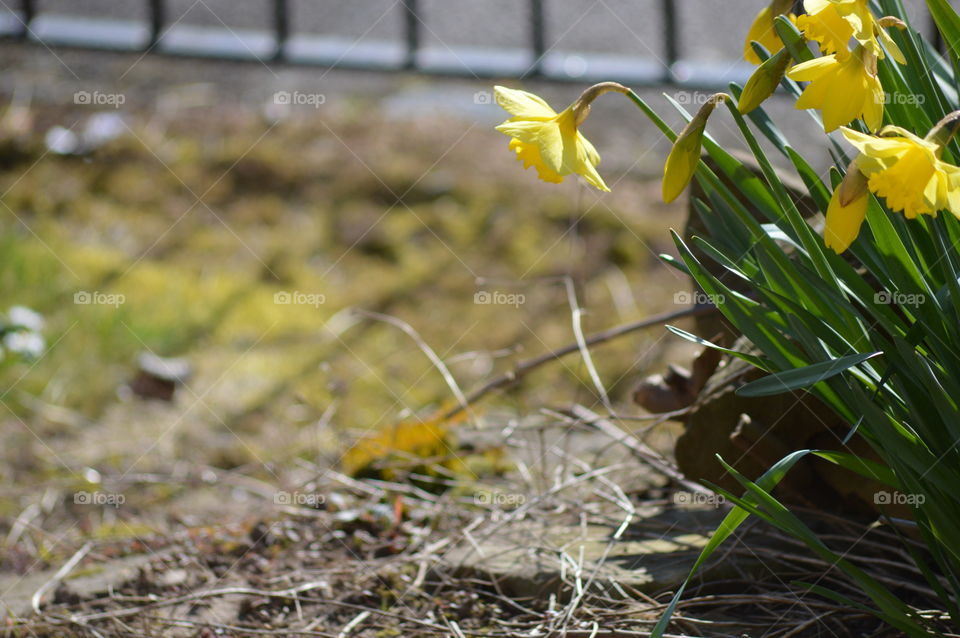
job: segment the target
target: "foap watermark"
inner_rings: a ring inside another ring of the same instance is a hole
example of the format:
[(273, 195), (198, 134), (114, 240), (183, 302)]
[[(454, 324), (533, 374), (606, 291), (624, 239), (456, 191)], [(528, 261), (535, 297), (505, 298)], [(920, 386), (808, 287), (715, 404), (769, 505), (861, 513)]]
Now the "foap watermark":
[(125, 303), (125, 295), (114, 293), (106, 293), (98, 291), (78, 291), (74, 293), (74, 303), (77, 305), (108, 305), (117, 307)]
[(274, 104), (280, 105), (301, 106), (310, 106), (317, 108), (326, 103), (326, 98), (325, 94), (319, 93), (309, 93), (298, 91), (277, 91), (273, 97)]
[(489, 91), (478, 91), (473, 94), (473, 102), (478, 105), (486, 105), (495, 104), (493, 94)]
[(879, 491), (874, 494), (874, 503), (878, 505), (899, 505), (916, 506), (923, 505), (927, 497), (923, 494), (915, 494), (896, 492)]
[(103, 106), (110, 106), (114, 108), (118, 108), (124, 104), (126, 100), (125, 94), (121, 93), (110, 93), (98, 91), (88, 91), (82, 90), (74, 93), (73, 100), (75, 104), (80, 105)]
[(709, 294), (699, 291), (680, 291), (674, 294), (673, 300), (676, 305), (722, 305), (725, 301), (725, 295), (721, 294)]
[(676, 505), (687, 505), (704, 506), (719, 507), (726, 503), (725, 497), (720, 494), (696, 492), (676, 492), (673, 497), (673, 500)]
[(311, 293), (299, 291), (279, 291), (274, 294), (274, 303), (278, 305), (306, 305), (316, 307), (323, 305), (326, 301), (325, 295), (317, 293)]
[(679, 91), (674, 93), (673, 98), (677, 103), (683, 105), (702, 106), (711, 100), (712, 94), (708, 92), (701, 92)]
[(83, 491), (74, 492), (73, 499), (74, 504), (81, 505), (110, 506), (117, 508), (126, 503), (126, 498), (124, 494), (120, 493), (96, 491), (93, 492)]
[(518, 293), (508, 293), (500, 291), (477, 291), (474, 296), (474, 303), (478, 305), (510, 305), (517, 307), (525, 303), (525, 295)]
[(323, 494), (312, 492), (303, 492), (297, 491), (289, 492), (280, 490), (274, 494), (274, 504), (282, 506), (294, 506), (316, 508), (320, 507), (326, 503), (326, 498)]
[(517, 507), (526, 503), (526, 495), (519, 493), (515, 493), (496, 491), (479, 491), (474, 493), (474, 504), (480, 506)]
[(890, 92), (884, 92), (882, 103), (886, 105), (894, 104), (899, 105), (913, 105), (922, 106), (926, 101), (926, 95), (910, 93)]
[(887, 305), (907, 306), (915, 308), (926, 302), (926, 295), (919, 293), (910, 293), (892, 292), (885, 290), (874, 293), (874, 304)]

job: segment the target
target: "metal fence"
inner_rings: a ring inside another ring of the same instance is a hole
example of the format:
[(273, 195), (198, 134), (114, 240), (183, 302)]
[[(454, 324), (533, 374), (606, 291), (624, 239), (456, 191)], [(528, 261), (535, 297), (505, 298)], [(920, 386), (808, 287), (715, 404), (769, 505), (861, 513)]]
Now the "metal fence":
[[(550, 12), (557, 9), (551, 0), (515, 0), (527, 14), (523, 22), (525, 33), (521, 48), (460, 51), (450, 49), (445, 56), (424, 49), (424, 34), (432, 15), (424, 0), (402, 0), (389, 10), (399, 12), (402, 35), (397, 41), (359, 48), (334, 38), (310, 37), (292, 33), (298, 19), (291, 0), (269, 0), (265, 23), (253, 30), (233, 30), (225, 25), (185, 28), (173, 14), (170, 0), (138, 0), (144, 20), (121, 20), (100, 16), (86, 17), (39, 11), (37, 0), (21, 0), (17, 9), (0, 14), (0, 38), (38, 43), (50, 47), (74, 47), (220, 59), (384, 71), (408, 70), (429, 74), (484, 78), (499, 77), (538, 77), (552, 80), (585, 82), (611, 79), (635, 85), (683, 85), (708, 88), (725, 86), (729, 81), (745, 81), (751, 67), (733, 60), (687, 60), (681, 46), (681, 23), (677, 0), (647, 0), (649, 18), (659, 35), (655, 47), (642, 57), (632, 58), (554, 51), (555, 36), (548, 31)], [(352, 10), (359, 11), (363, 0), (344, 0)], [(738, 25), (752, 16), (739, 15), (734, 22)], [(738, 12), (728, 7), (723, 10), (728, 14)]]

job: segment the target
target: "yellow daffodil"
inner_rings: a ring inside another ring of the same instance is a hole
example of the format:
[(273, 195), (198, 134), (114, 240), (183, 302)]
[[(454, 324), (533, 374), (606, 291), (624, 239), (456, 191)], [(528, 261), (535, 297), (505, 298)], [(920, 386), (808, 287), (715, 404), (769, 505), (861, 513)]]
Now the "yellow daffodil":
[(784, 46), (774, 27), (774, 19), (780, 15), (786, 15), (792, 21), (796, 21), (796, 16), (789, 11), (793, 4), (792, 0), (773, 0), (773, 2), (758, 13), (749, 30), (746, 39), (743, 52), (744, 58), (750, 63), (759, 65), (761, 61), (751, 45), (752, 40), (758, 42), (772, 55), (781, 50)]
[(871, 130), (877, 130), (882, 124), (885, 96), (881, 83), (876, 74), (876, 55), (861, 47), (857, 47), (854, 54), (841, 58), (834, 54), (822, 57), (794, 66), (787, 74), (791, 79), (810, 82), (796, 103), (798, 109), (816, 108), (822, 111), (825, 132), (830, 132), (860, 116)]
[(884, 58), (884, 52), (878, 41), (882, 41), (898, 63), (905, 64), (905, 59), (899, 48), (883, 28), (884, 22), (876, 20), (868, 6), (867, 0), (804, 0), (804, 8), (807, 14), (797, 18), (797, 26), (807, 39), (817, 41), (823, 54), (836, 54), (840, 59), (848, 56), (847, 44), (852, 36), (859, 44), (880, 58)]
[(602, 191), (610, 191), (596, 170), (600, 157), (593, 145), (577, 130), (589, 113), (591, 102), (604, 92), (613, 91), (627, 93), (627, 89), (619, 84), (608, 82), (596, 85), (585, 91), (575, 102), (562, 112), (557, 113), (541, 98), (528, 92), (495, 86), (496, 101), (513, 116), (495, 128), (512, 138), (508, 146), (527, 169), (534, 165), (541, 180), (553, 183), (561, 183), (565, 175), (576, 174), (583, 176), (587, 182)]
[(941, 145), (930, 138), (922, 139), (899, 127), (887, 126), (880, 137), (871, 136), (846, 128), (841, 129), (844, 137), (861, 152), (855, 161), (857, 167), (866, 177), (869, 190), (884, 199), (889, 210), (902, 212), (909, 219), (923, 214), (934, 215), (940, 210), (948, 210), (960, 218), (960, 168), (940, 160)]
[(844, 179), (834, 192), (827, 210), (824, 237), (826, 245), (838, 254), (844, 252), (857, 237), (865, 217), (870, 198), (866, 178), (853, 162), (849, 167)]

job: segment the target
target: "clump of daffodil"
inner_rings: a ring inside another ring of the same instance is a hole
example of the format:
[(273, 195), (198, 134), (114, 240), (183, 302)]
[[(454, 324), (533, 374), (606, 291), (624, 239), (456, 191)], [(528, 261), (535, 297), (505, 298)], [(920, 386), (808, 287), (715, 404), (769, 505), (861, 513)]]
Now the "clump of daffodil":
[(611, 91), (627, 93), (629, 89), (613, 82), (605, 82), (589, 88), (572, 104), (560, 113), (555, 112), (542, 98), (528, 92), (495, 86), (496, 100), (512, 117), (495, 128), (512, 138), (508, 146), (527, 169), (534, 165), (541, 180), (553, 183), (561, 183), (566, 175), (575, 174), (583, 176), (587, 182), (603, 192), (610, 190), (596, 170), (600, 157), (593, 145), (579, 132), (578, 128), (588, 116), (591, 103), (602, 94)]
[(665, 164), (662, 185), (662, 196), (664, 201), (669, 203), (678, 197), (692, 179), (700, 159), (703, 136), (708, 118), (717, 105), (730, 98), (725, 93), (717, 93), (710, 97), (686, 126), (677, 136)]
[(798, 28), (806, 38), (817, 42), (823, 54), (834, 54), (841, 58), (846, 57), (849, 53), (847, 46), (850, 39), (854, 38), (862, 46), (881, 59), (885, 55), (880, 43), (884, 44), (898, 63), (905, 64), (905, 59), (899, 48), (883, 27), (892, 26), (904, 27), (903, 22), (888, 17), (878, 21), (869, 9), (867, 0), (804, 0), (804, 7), (806, 14), (799, 17), (796, 22)]
[(885, 97), (882, 85), (877, 75), (877, 55), (859, 44), (852, 54), (844, 56), (833, 54), (814, 59), (795, 66), (786, 73), (793, 80), (810, 82), (796, 103), (798, 109), (814, 108), (822, 111), (824, 128), (827, 133), (860, 117), (873, 132), (882, 125)]
[(825, 236), (827, 245), (839, 253), (844, 251), (856, 237), (865, 216), (867, 190), (883, 200), (891, 211), (902, 212), (908, 219), (922, 215), (936, 215), (939, 210), (947, 210), (960, 218), (960, 168), (940, 160), (943, 148), (953, 133), (953, 127), (960, 119), (960, 112), (943, 119), (925, 138), (921, 138), (899, 127), (887, 125), (878, 136), (867, 135), (845, 127), (841, 129), (844, 136), (861, 153), (852, 164), (844, 181), (835, 193), (828, 210)]
[(750, 63), (759, 65), (762, 61), (753, 49), (751, 42), (757, 42), (773, 55), (785, 46), (774, 28), (774, 20), (781, 15), (786, 15), (792, 22), (796, 20), (796, 16), (789, 11), (793, 5), (793, 0), (774, 0), (759, 12), (750, 27), (745, 43), (743, 53), (745, 59)]

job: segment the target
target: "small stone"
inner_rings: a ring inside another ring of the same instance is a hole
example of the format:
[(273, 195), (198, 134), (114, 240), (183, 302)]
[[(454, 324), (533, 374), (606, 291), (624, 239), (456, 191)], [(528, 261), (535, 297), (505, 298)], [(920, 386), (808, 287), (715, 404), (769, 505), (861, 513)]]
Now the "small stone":
[(184, 385), (191, 376), (192, 370), (190, 363), (184, 358), (163, 358), (149, 352), (139, 354), (138, 361), (138, 374), (129, 385), (134, 394), (142, 398), (168, 401), (172, 400), (177, 387)]
[(158, 580), (158, 582), (161, 586), (168, 587), (172, 587), (183, 584), (187, 580), (188, 576), (187, 570), (178, 568), (167, 571), (162, 574)]

